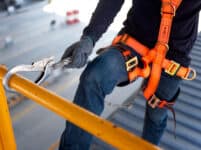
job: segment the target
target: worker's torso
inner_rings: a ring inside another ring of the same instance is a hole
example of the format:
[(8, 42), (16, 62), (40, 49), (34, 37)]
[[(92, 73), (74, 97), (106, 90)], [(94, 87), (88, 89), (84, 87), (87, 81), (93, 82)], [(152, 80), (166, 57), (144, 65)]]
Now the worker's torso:
[[(167, 57), (173, 59), (182, 63), (186, 65), (189, 63), (188, 54), (196, 38), (197, 32), (199, 10), (201, 9), (201, 0), (183, 0), (180, 6), (177, 11), (174, 19), (169, 42), (170, 50)], [(133, 0), (133, 6), (130, 10), (127, 18), (124, 23), (126, 31), (137, 39), (144, 44), (152, 48), (156, 42), (158, 34), (160, 23), (161, 16), (160, 14), (161, 4), (161, 0)]]

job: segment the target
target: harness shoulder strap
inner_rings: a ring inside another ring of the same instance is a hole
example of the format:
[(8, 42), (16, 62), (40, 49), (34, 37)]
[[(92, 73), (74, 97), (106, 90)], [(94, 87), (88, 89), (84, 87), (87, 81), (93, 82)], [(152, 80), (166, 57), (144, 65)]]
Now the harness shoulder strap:
[[(160, 79), (162, 70), (163, 60), (165, 59), (166, 55), (167, 52), (169, 48), (168, 44), (169, 40), (173, 18), (175, 15), (176, 11), (180, 4), (181, 4), (182, 0), (162, 0), (161, 15), (161, 20), (158, 37), (157, 43), (153, 49), (153, 51), (156, 51), (156, 56), (155, 56), (152, 61), (152, 67), (150, 77), (147, 86), (144, 91), (144, 96), (146, 99), (150, 99), (151, 97), (155, 92), (158, 86)], [(141, 58), (145, 60), (146, 60), (145, 58)]]

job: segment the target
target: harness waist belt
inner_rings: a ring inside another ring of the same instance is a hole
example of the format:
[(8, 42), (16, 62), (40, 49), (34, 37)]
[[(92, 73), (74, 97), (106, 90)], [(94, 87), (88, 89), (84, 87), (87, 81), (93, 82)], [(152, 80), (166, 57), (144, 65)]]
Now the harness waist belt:
[[(172, 76), (176, 75), (177, 76), (183, 79), (188, 80), (193, 80), (196, 76), (196, 71), (194, 69), (186, 67), (181, 66), (180, 64), (172, 60), (167, 59), (165, 58), (162, 63), (162, 67), (165, 71), (168, 74)], [(127, 34), (122, 34), (124, 35), (119, 35), (113, 40), (112, 45), (115, 45), (119, 43), (123, 44), (131, 48), (139, 54), (144, 57), (152, 50), (150, 49), (132, 37)], [(156, 54), (156, 51), (152, 51), (151, 55), (154, 55), (152, 56), (153, 58)]]

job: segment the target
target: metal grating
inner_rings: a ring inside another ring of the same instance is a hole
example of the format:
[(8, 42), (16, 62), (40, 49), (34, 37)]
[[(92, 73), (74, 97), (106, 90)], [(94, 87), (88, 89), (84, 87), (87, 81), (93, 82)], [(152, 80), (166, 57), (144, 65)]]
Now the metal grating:
[[(176, 136), (176, 140), (174, 137), (174, 127), (173, 118), (171, 114), (169, 114), (168, 125), (164, 135), (161, 141), (160, 147), (166, 150), (200, 150), (201, 148), (201, 102), (200, 104), (201, 96), (201, 38), (201, 34), (200, 32), (191, 53), (192, 60), (191, 65), (197, 72), (197, 78), (192, 81), (183, 81), (181, 88), (181, 93), (175, 106), (176, 116), (177, 121)], [(145, 107), (145, 101), (140, 94), (135, 100), (134, 106), (131, 109), (121, 108), (118, 109), (107, 119), (133, 133), (140, 136), (142, 132), (143, 122)], [(91, 149), (98, 150), (113, 150), (114, 148), (97, 139), (95, 139)], [(128, 98), (133, 98), (132, 96)]]

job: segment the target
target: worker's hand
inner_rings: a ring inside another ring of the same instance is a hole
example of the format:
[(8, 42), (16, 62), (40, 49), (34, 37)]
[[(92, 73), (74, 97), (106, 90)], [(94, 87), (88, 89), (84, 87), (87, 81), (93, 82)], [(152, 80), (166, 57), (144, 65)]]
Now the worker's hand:
[(82, 38), (77, 42), (73, 44), (69, 47), (66, 50), (63, 55), (61, 59), (63, 60), (67, 58), (71, 58), (71, 62), (67, 65), (64, 67), (69, 68), (80, 68), (82, 67), (87, 63), (88, 57), (91, 53), (94, 46), (93, 41), (89, 36), (82, 36)]

